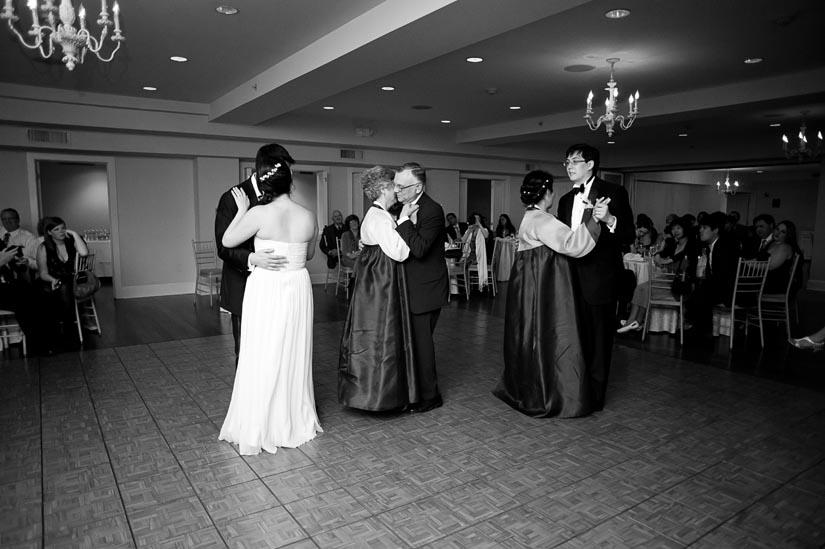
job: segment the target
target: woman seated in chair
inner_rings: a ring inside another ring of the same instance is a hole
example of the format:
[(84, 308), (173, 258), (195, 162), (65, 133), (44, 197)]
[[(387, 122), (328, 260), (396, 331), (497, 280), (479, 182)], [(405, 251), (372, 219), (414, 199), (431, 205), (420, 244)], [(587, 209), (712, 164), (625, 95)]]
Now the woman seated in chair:
[(485, 227), (482, 220), (482, 216), (478, 213), (473, 213), (468, 224), (468, 228), (462, 239), (465, 244), (465, 250), (469, 251), (467, 258), (467, 264), (477, 264), (477, 243), (480, 243), (479, 236), (483, 239), (486, 251), (486, 240), (489, 235), (489, 231)]
[[(797, 242), (797, 236), (795, 224), (787, 219), (777, 224), (773, 232), (773, 240), (766, 250), (759, 255), (757, 259), (769, 261), (768, 272), (763, 291), (766, 294), (782, 294), (786, 292), (795, 253), (802, 255)], [(796, 284), (800, 282), (801, 269), (797, 269)]]
[(346, 229), (341, 237), (341, 256), (340, 261), (343, 266), (349, 268), (353, 268), (356, 260), (360, 252), (360, 221), (357, 215), (352, 214), (346, 218), (345, 223)]
[(76, 255), (84, 256), (88, 255), (88, 248), (82, 238), (75, 231), (66, 229), (66, 224), (60, 217), (47, 217), (42, 220), (44, 240), (37, 251), (37, 263), (41, 290), (44, 296), (43, 303), (47, 310), (46, 317), (54, 324), (45, 330), (53, 331), (52, 335), (56, 335), (61, 322), (74, 322), (74, 298), (73, 287)]
[(495, 238), (515, 238), (517, 235), (517, 231), (507, 214), (501, 214), (499, 220), (498, 224), (495, 231)]
[[(689, 222), (683, 218), (677, 218), (671, 225), (671, 234), (675, 243), (672, 249), (667, 249), (654, 257), (655, 267), (684, 276), (684, 281), (680, 284), (682, 292), (687, 293), (690, 286), (691, 281), (688, 277), (691, 273), (695, 273), (695, 268), (691, 269), (691, 265), (695, 265), (694, 260), (698, 253), (698, 247), (696, 243), (691, 237)], [(631, 312), (624, 326), (618, 329), (616, 333), (623, 333), (631, 331), (641, 331), (648, 305), (649, 291), (649, 281), (636, 286), (632, 300)], [(665, 298), (670, 296), (658, 296), (654, 294), (654, 298), (660, 297)]]
[(643, 255), (649, 252), (658, 245), (659, 236), (650, 217), (642, 213), (637, 215), (636, 224), (636, 240), (631, 246), (631, 251)]

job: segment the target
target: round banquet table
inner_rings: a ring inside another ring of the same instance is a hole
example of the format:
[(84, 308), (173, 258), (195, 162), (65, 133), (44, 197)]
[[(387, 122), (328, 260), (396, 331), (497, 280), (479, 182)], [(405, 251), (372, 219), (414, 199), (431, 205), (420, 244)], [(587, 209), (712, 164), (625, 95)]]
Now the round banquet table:
[(497, 237), (496, 241), (498, 244), (498, 256), (496, 259), (496, 282), (508, 281), (515, 254), (517, 243), (516, 239), (510, 238), (501, 238)]

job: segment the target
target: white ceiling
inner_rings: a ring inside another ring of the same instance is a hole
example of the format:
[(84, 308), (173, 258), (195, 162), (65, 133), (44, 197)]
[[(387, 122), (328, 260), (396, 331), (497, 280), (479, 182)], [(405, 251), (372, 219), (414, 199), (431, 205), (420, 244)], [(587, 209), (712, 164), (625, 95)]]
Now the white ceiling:
[[(584, 140), (607, 149), (611, 167), (645, 169), (680, 166), (763, 165), (784, 163), (779, 142), (780, 133), (797, 134), (802, 111), (808, 111), (809, 140), (825, 123), (825, 0), (275, 0), (172, 1), (120, 0), (125, 44), (110, 65), (91, 59), (70, 73), (58, 62), (44, 61), (15, 42), (7, 31), (0, 33), (0, 82), (80, 91), (207, 104), (213, 122), (291, 127), (344, 128), (353, 133), (358, 126), (375, 130), (367, 146), (380, 146), (382, 135), (404, 130), (442, 134), (457, 145), (483, 146), (492, 155), (525, 155), (541, 159), (544, 151)], [(640, 114), (631, 130), (615, 134), (616, 145), (607, 145), (605, 131), (589, 132), (582, 119), (587, 91), (595, 91), (594, 108), (603, 103), (609, 56), (621, 58), (615, 73), (623, 101), (628, 91), (640, 90)], [(631, 10), (631, 16), (617, 20), (605, 19), (604, 12), (619, 7)], [(213, 9), (222, 2), (240, 9), (236, 16), (222, 16)], [(13, 0), (24, 25), (31, 23), (23, 0)], [(594, 67), (582, 73), (564, 69), (574, 64)], [(190, 58), (184, 65), (168, 61), (173, 54)], [(463, 60), (470, 55), (483, 57), (485, 62), (473, 65)], [(99, 8), (98, 0), (86, 0), (90, 13)], [(754, 56), (765, 60), (749, 66), (743, 60)], [(142, 92), (143, 85), (157, 86), (157, 93)], [(380, 92), (380, 85), (396, 86), (395, 92)]]

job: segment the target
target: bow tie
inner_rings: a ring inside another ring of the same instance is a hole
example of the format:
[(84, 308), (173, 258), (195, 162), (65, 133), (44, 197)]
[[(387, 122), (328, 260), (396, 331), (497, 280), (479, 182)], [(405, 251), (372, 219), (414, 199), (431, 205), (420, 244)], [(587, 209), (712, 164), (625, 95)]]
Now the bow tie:
[(584, 184), (583, 184), (576, 187), (575, 188), (576, 192), (579, 194), (584, 194), (586, 185)]

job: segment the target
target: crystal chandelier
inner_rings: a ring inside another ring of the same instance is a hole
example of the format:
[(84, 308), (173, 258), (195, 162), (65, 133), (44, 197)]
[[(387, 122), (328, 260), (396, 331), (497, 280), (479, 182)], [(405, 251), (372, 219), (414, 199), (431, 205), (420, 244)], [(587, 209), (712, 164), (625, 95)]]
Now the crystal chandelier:
[(624, 131), (630, 128), (638, 113), (638, 105), (639, 93), (637, 89), (635, 95), (631, 94), (628, 98), (629, 108), (627, 116), (617, 115), (617, 109), (618, 93), (617, 83), (614, 79), (614, 64), (621, 60), (618, 58), (610, 58), (606, 60), (611, 65), (610, 74), (610, 78), (605, 89), (608, 93), (605, 102), (605, 114), (601, 116), (594, 122), (592, 118), (592, 101), (594, 97), (592, 90), (588, 93), (586, 113), (584, 117), (590, 129), (596, 131), (603, 123), (609, 137), (614, 134), (614, 125), (617, 123)]
[(716, 184), (716, 191), (720, 194), (731, 196), (735, 195), (739, 189), (739, 182), (735, 179), (733, 183), (730, 182), (729, 177), (729, 173), (726, 173), (726, 177), (724, 183), (717, 181)]
[[(62, 61), (71, 72), (78, 63), (83, 63), (87, 51), (91, 51), (99, 59), (104, 62), (110, 62), (125, 39), (121, 32), (119, 16), (120, 9), (116, 0), (112, 6), (113, 22), (110, 18), (107, 6), (107, 0), (101, 0), (101, 9), (97, 23), (102, 28), (99, 39), (92, 36), (86, 26), (86, 11), (81, 3), (79, 10), (79, 29), (74, 27), (76, 16), (71, 0), (60, 0), (59, 8), (54, 5), (54, 0), (44, 0), (38, 9), (37, 0), (28, 0), (27, 7), (31, 11), (32, 25), (27, 34), (33, 37), (34, 42), (30, 44), (13, 24), (20, 19), (15, 14), (13, 0), (5, 0), (0, 18), (7, 21), (9, 28), (26, 48), (39, 50), (41, 56), (47, 60), (55, 51), (55, 44), (61, 46), (63, 53)], [(110, 39), (117, 44), (108, 56), (100, 54), (111, 26), (115, 27)]]
[(808, 141), (806, 135), (806, 129), (805, 116), (808, 111), (802, 111), (802, 120), (800, 130), (798, 136), (798, 146), (795, 148), (789, 148), (789, 140), (786, 134), (782, 134), (783, 150), (786, 158), (799, 161), (814, 159), (822, 155), (823, 134), (820, 130), (817, 134), (816, 146), (812, 148), (808, 146)]

